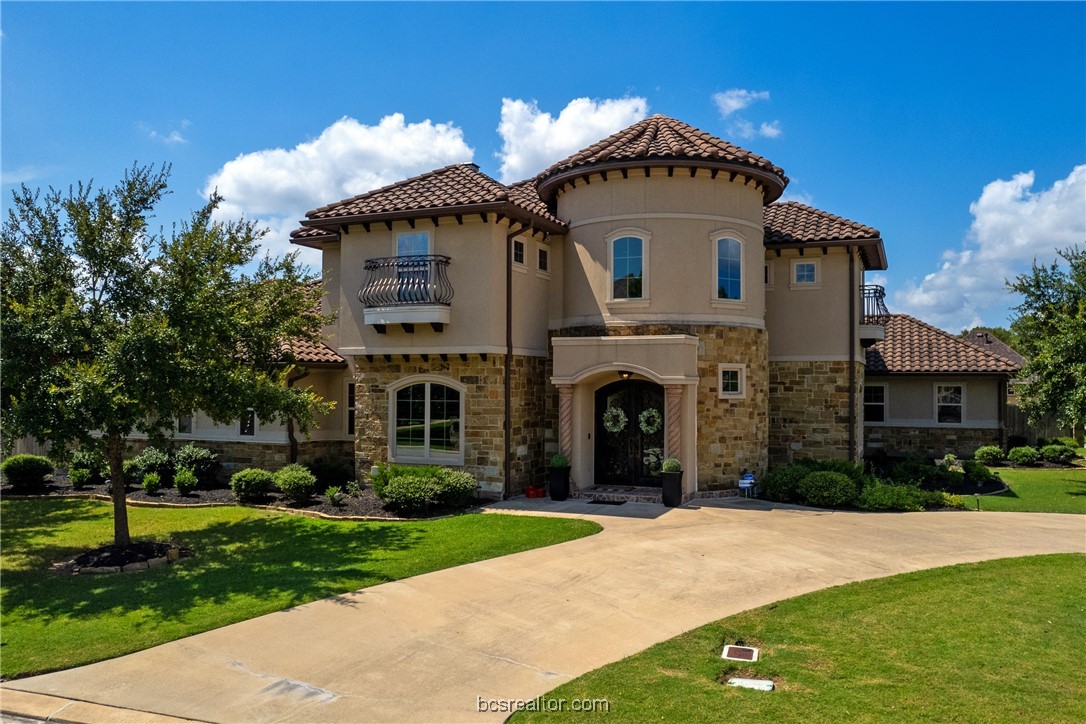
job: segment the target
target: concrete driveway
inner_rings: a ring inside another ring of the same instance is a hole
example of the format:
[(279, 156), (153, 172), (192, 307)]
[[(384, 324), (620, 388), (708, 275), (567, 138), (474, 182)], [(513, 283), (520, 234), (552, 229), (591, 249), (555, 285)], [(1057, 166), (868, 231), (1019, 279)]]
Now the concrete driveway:
[(1086, 518), (1071, 515), (967, 512), (886, 514), (821, 511), (749, 501), (701, 501), (676, 510), (638, 504), (611, 506), (519, 500), (498, 506), (507, 511), (574, 515), (600, 521), (605, 531), (589, 538), (377, 586), (211, 631), (110, 661), (3, 684), (3, 710), (43, 718), (63, 707), (57, 717), (71, 721), (152, 721), (150, 714), (215, 722), (495, 721), (507, 715), (479, 711), (479, 700), (531, 699), (581, 674), (700, 625), (743, 610), (837, 584), (961, 562), (1055, 552), (1086, 552)]

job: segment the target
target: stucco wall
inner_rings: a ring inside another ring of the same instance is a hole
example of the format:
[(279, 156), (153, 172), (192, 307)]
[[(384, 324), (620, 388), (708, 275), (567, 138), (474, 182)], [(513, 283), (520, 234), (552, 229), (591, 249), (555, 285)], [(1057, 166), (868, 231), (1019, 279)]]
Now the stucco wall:
[(884, 423), (867, 423), (871, 425), (904, 426), (936, 426), (935, 415), (935, 389), (937, 385), (962, 385), (964, 399), (963, 422), (959, 427), (994, 428), (999, 426), (1000, 379), (995, 377), (877, 376), (873, 375), (868, 378), (869, 385), (885, 385), (887, 405), (886, 419)]

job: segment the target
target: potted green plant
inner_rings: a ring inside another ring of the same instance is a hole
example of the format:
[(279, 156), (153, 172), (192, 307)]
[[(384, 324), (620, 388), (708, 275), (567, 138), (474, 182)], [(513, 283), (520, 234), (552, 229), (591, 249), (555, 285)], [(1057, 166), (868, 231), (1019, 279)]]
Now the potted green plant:
[(682, 503), (682, 479), (683, 473), (680, 461), (675, 458), (666, 458), (661, 465), (662, 493), (663, 504), (668, 507), (676, 507)]
[(555, 501), (564, 501), (569, 497), (570, 487), (570, 463), (568, 457), (564, 454), (559, 452), (552, 456), (548, 472), (548, 481), (550, 497)]

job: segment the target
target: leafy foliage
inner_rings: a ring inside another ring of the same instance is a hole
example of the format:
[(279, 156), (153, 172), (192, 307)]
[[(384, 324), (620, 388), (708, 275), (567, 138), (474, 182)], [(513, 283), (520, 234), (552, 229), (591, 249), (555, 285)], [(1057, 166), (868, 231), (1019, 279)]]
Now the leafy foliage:
[(1065, 270), (1058, 261), (1044, 267), (1034, 262), (1030, 273), (1018, 276), (1008, 287), (1022, 296), (1024, 301), (1015, 308), (1016, 314), (1011, 327), (1019, 340), (1019, 350), (1030, 360), (1022, 374), (1021, 400), (1032, 421), (1036, 421), (1049, 414), (1055, 416), (1062, 426), (1073, 427), (1086, 423), (1086, 251), (1076, 246), (1060, 252), (1059, 256), (1068, 264)]
[(329, 503), (334, 506), (339, 504), (338, 497), (343, 489), (339, 486), (328, 486), (325, 491), (325, 495)]
[(1048, 462), (1060, 464), (1068, 464), (1075, 456), (1075, 450), (1060, 444), (1052, 444), (1043, 447), (1040, 451), (1040, 457)]
[(95, 485), (100, 484), (108, 478), (109, 474), (108, 466), (99, 450), (91, 448), (77, 450), (71, 455), (68, 464), (70, 478), (74, 471), (81, 470), (87, 472), (86, 484)]
[(1028, 446), (1021, 446), (1011, 449), (1008, 453), (1008, 459), (1016, 465), (1025, 466), (1031, 466), (1036, 464), (1040, 458), (1040, 454), (1035, 448)]
[(809, 504), (819, 507), (839, 508), (853, 503), (859, 495), (859, 488), (854, 480), (844, 473), (827, 471), (817, 471), (809, 474), (800, 482), (799, 493)]
[(982, 462), (965, 460), (962, 465), (966, 483), (973, 483), (979, 486), (991, 481), (996, 477)]
[(256, 260), (263, 231), (249, 221), (218, 221), (212, 216), (223, 200), (217, 194), (168, 236), (155, 233), (148, 220), (167, 190), (170, 167), (133, 166), (114, 187), (97, 189), (81, 182), (64, 192), (52, 189), (43, 194), (23, 186), (15, 192), (0, 238), (0, 337), (4, 383), (0, 404), (4, 432), (11, 436), (29, 435), (50, 443), (61, 457), (71, 447), (97, 444), (90, 431), (100, 431), (113, 485), (116, 545), (129, 543), (122, 457), (127, 437), (137, 432), (160, 438), (170, 433), (175, 417), (199, 410), (220, 424), (234, 421), (250, 408), (264, 422), (291, 419), (303, 434), (331, 407), (308, 388), (286, 386), (294, 362), (284, 341), (292, 338), (318, 342), (323, 318), (314, 310), (320, 290), (310, 284), (295, 255), (262, 259), (254, 273), (244, 271)]
[(998, 465), (1003, 461), (1004, 457), (1003, 451), (999, 446), (990, 445), (980, 447), (975, 451), (974, 456), (976, 461), (985, 465)]
[(199, 480), (196, 474), (192, 469), (185, 467), (179, 467), (174, 476), (174, 484), (179, 494), (186, 497), (198, 487)]
[(856, 502), (857, 507), (864, 510), (877, 511), (920, 511), (924, 509), (924, 502), (929, 494), (912, 485), (899, 485), (876, 482), (865, 487)]
[(131, 459), (129, 466), (124, 469), (126, 473), (130, 472), (134, 474), (137, 480), (142, 480), (149, 473), (154, 473), (159, 476), (162, 485), (168, 487), (172, 485), (174, 469), (172, 460), (167, 452), (153, 447), (148, 447), (138, 455)]
[(439, 467), (433, 466), (378, 463), (371, 475), (371, 484), (375, 494), (380, 498), (385, 499), (384, 489), (394, 477), (400, 477), (409, 475), (413, 476), (431, 478), (437, 476)]
[(78, 491), (83, 489), (90, 483), (92, 475), (91, 471), (84, 468), (69, 468), (69, 481), (73, 489)]
[(307, 468), (302, 465), (295, 463), (286, 466), (273, 473), (273, 484), (278, 489), (290, 500), (301, 503), (306, 501), (313, 495), (317, 485), (317, 479)]
[(53, 472), (52, 462), (47, 458), (42, 456), (26, 454), (19, 454), (7, 458), (0, 466), (7, 481), (17, 489), (30, 491), (40, 489), (45, 483), (45, 477)]
[(550, 467), (555, 468), (565, 468), (570, 467), (570, 462), (568, 457), (564, 453), (558, 452), (551, 457), (550, 463)]
[(681, 464), (679, 460), (675, 458), (666, 458), (661, 465), (661, 472), (666, 472), (670, 473), (677, 472), (681, 472), (682, 470)]
[(160, 475), (154, 472), (148, 472), (143, 475), (142, 482), (142, 486), (146, 493), (150, 495), (154, 495), (158, 493), (162, 486)]
[(199, 484), (206, 487), (214, 486), (219, 469), (218, 456), (209, 449), (195, 446), (191, 443), (174, 451), (171, 456), (173, 467), (178, 472), (183, 469), (187, 469), (193, 472)]
[(341, 458), (321, 457), (306, 465), (316, 478), (319, 489), (334, 485), (343, 488), (354, 476), (354, 467), (352, 462)]
[(239, 502), (252, 502), (258, 500), (268, 493), (273, 488), (273, 476), (271, 472), (258, 468), (249, 468), (233, 474), (230, 481), (230, 488)]
[(397, 473), (393, 472), (383, 487), (380, 497), (393, 508), (409, 513), (428, 512), (431, 508), (452, 509), (461, 508), (470, 504), (474, 497), (477, 489), (477, 482), (471, 474), (465, 471), (446, 468), (412, 468), (405, 466), (408, 470)]

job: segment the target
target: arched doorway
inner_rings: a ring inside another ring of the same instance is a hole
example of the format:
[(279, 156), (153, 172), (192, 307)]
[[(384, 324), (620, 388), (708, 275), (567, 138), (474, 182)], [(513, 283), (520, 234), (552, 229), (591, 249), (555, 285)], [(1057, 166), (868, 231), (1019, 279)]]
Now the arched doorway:
[[(658, 384), (641, 380), (627, 380), (609, 384), (596, 391), (594, 412), (595, 426), (595, 484), (611, 485), (661, 486), (658, 474), (664, 453), (664, 388)], [(641, 418), (646, 412), (644, 426)], [(607, 410), (620, 410), (621, 414), (613, 412)]]

